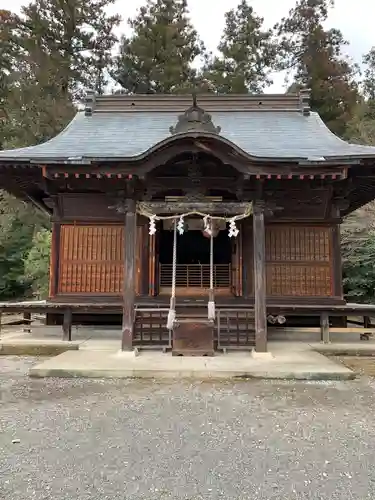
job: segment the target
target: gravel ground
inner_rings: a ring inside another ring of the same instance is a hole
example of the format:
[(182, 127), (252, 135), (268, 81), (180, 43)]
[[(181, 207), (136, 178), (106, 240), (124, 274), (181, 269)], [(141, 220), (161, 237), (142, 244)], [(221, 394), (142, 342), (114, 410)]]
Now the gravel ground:
[(230, 500), (357, 499), (375, 499), (375, 420), (373, 414), (375, 403), (375, 383), (366, 378), (348, 382), (279, 382), (263, 381), (228, 383), (159, 383), (148, 381), (48, 380), (29, 380), (25, 374), (35, 359), (2, 358), (0, 364), (0, 500), (114, 500), (163, 499), (203, 500), (220, 499)]

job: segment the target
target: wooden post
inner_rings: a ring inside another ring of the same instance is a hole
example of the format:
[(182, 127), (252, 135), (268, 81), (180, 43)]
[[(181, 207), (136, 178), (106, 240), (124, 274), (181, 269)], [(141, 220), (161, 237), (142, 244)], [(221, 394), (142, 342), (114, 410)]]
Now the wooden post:
[(343, 300), (344, 300), (343, 291), (342, 266), (342, 259), (340, 241), (341, 240), (340, 233), (340, 226), (336, 225), (335, 227), (331, 229), (331, 238), (332, 254), (331, 258), (333, 261), (332, 265), (333, 269), (333, 290), (334, 296)]
[(136, 237), (137, 233), (136, 220), (136, 202), (132, 199), (127, 199), (126, 204), (125, 224), (124, 233), (124, 274), (123, 297), (123, 311), (122, 334), (122, 351), (132, 350), (133, 338), (134, 320), (135, 298), (135, 288), (136, 282), (135, 277)]
[(63, 319), (63, 327), (62, 325), (63, 333), (63, 341), (71, 341), (72, 339), (72, 334), (71, 336), (72, 328), (72, 310), (70, 309), (66, 309), (64, 310)]
[(50, 267), (49, 290), (49, 298), (54, 298), (58, 294), (59, 274), (59, 267), (60, 245), (61, 225), (58, 223), (53, 223), (52, 230), (51, 257), (50, 255)]
[(264, 203), (260, 201), (256, 201), (253, 205), (253, 226), (254, 270), (255, 313), (255, 350), (258, 352), (267, 352), (267, 322), (266, 299), (266, 273), (265, 250), (265, 242)]
[(23, 332), (27, 333), (31, 333), (31, 313), (29, 312), (24, 312), (23, 314), (24, 324), (23, 328)]
[(330, 343), (329, 319), (329, 316), (327, 312), (325, 312), (320, 315), (321, 341), (326, 344)]

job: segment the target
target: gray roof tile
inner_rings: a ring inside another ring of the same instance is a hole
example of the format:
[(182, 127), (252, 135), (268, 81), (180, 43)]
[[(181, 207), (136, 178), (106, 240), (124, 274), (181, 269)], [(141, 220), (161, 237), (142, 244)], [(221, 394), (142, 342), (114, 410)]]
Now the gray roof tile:
[[(54, 138), (40, 145), (0, 152), (0, 160), (49, 161), (66, 161), (81, 157), (89, 159), (112, 158), (129, 158), (141, 155), (161, 141), (170, 137), (169, 127), (176, 124), (177, 116), (175, 112), (140, 111), (133, 113), (95, 113), (91, 116), (86, 116), (83, 112), (79, 112), (66, 129)], [(316, 113), (305, 116), (301, 113), (290, 111), (223, 111), (212, 113), (213, 123), (221, 127), (221, 136), (235, 144), (250, 156), (262, 158), (297, 158), (309, 160), (323, 157), (328, 158), (347, 158), (375, 157), (375, 147), (357, 145), (346, 143), (330, 132)]]

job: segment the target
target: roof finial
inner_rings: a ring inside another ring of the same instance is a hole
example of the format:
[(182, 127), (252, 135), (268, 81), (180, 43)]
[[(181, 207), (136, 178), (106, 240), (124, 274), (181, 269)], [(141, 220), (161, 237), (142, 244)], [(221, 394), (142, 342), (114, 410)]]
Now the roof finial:
[(218, 134), (221, 132), (221, 128), (213, 124), (211, 115), (205, 112), (197, 103), (197, 91), (192, 92), (193, 101), (192, 105), (181, 115), (178, 118), (178, 123), (174, 126), (170, 127), (171, 134), (185, 133), (192, 131), (197, 131)]

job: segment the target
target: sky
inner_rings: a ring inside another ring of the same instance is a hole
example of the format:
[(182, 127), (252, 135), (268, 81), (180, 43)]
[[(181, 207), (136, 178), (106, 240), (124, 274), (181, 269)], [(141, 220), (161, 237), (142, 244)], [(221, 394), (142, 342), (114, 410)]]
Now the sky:
[[(336, 0), (336, 6), (331, 12), (328, 22), (328, 27), (335, 27), (340, 29), (350, 44), (345, 50), (357, 63), (361, 62), (362, 55), (368, 52), (372, 46), (375, 46), (375, 31), (374, 27), (375, 11), (375, 0)], [(188, 0), (191, 17), (195, 27), (209, 50), (214, 51), (219, 42), (224, 24), (224, 13), (237, 5), (240, 0)], [(255, 11), (265, 19), (265, 26), (272, 27), (279, 19), (288, 14), (289, 9), (294, 6), (296, 0), (249, 0)], [(117, 0), (115, 5), (111, 10), (120, 14), (124, 20), (135, 15), (139, 7), (144, 4), (144, 0)], [(29, 2), (22, 0), (0, 0), (0, 8), (18, 11), (22, 5)], [(268, 91), (283, 91), (284, 81), (283, 75), (274, 75), (274, 84)]]

